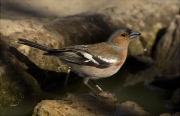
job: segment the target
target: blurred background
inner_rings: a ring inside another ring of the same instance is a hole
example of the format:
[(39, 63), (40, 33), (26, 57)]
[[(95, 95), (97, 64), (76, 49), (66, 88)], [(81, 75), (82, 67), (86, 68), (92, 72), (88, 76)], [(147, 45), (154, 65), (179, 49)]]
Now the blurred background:
[(66, 87), (64, 83), (68, 67), (56, 58), (52, 57), (42, 56), (43, 52), (29, 47), (17, 44), (16, 42), (18, 38), (22, 38), (55, 48), (60, 48), (73, 45), (87, 44), (91, 44), (99, 42), (106, 41), (112, 32), (119, 28), (126, 27), (141, 32), (141, 36), (130, 43), (128, 53), (128, 58), (123, 66), (116, 75), (105, 79), (96, 80), (97, 82), (104, 90), (115, 94), (120, 104), (126, 101), (133, 101), (145, 109), (149, 113), (158, 115), (166, 113), (170, 115), (174, 114), (180, 110), (179, 93), (179, 47), (180, 43), (179, 38), (180, 23), (179, 0), (173, 0), (113, 0), (41, 0), (1, 0), (1, 10), (0, 35), (1, 33), (0, 49), (1, 53), (0, 58), (0, 115), (32, 115), (35, 106), (42, 100), (51, 99), (61, 99), (69, 93), (74, 93), (83, 94), (91, 91), (83, 84), (83, 80), (71, 71), (70, 78)]

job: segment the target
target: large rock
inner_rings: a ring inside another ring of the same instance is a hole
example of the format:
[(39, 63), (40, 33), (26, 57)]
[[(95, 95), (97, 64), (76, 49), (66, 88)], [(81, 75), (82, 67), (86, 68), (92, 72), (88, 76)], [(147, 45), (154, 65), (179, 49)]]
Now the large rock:
[[(34, 41), (47, 46), (55, 48), (61, 48), (65, 46), (68, 46), (76, 44), (81, 44), (96, 43), (100, 41), (104, 41), (104, 39), (109, 35), (101, 28), (104, 26), (100, 16), (96, 16), (96, 18), (92, 17), (82, 17), (64, 18), (56, 20), (56, 19), (51, 20), (45, 19), (18, 20), (14, 21), (6, 19), (2, 19), (1, 21), (3, 24), (0, 31), (1, 33), (1, 61), (2, 65), (0, 66), (2, 70), (1, 71), (1, 75), (0, 77), (2, 81), (0, 87), (5, 89), (1, 89), (0, 92), (3, 96), (0, 96), (1, 105), (3, 106), (18, 100), (18, 95), (21, 98), (32, 93), (30, 91), (34, 92), (40, 90), (38, 89), (45, 90), (49, 90), (60, 85), (63, 85), (66, 76), (65, 73), (68, 67), (55, 57), (51, 57), (43, 56), (43, 52), (39, 50), (31, 48), (27, 46), (18, 44), (17, 41), (18, 38), (24, 38), (29, 40)], [(5, 102), (7, 97), (5, 96), (11, 96), (12, 99), (8, 99), (9, 102)], [(97, 22), (101, 22), (102, 27), (97, 25)], [(23, 85), (22, 87), (17, 84)], [(110, 28), (107, 27), (105, 30)], [(21, 92), (18, 91), (20, 88)], [(13, 81), (16, 80), (16, 83)], [(27, 90), (28, 87), (30, 90)], [(45, 23), (50, 22), (47, 24)], [(18, 89), (11, 89), (16, 88)]]
[[(178, 0), (168, 1), (170, 0), (156, 0), (146, 1), (142, 0), (126, 1), (121, 1), (113, 0), (109, 3), (107, 0), (99, 1), (94, 0), (88, 1), (79, 0), (75, 1), (54, 1), (52, 2), (48, 0), (40, 0), (41, 4), (36, 4), (36, 0), (26, 1), (7, 1), (3, 0), (2, 3), (2, 8), (3, 12), (1, 17), (5, 19), (22, 19), (32, 17), (44, 18), (45, 17), (61, 17), (77, 15), (87, 15), (102, 14), (106, 16), (106, 22), (114, 29), (121, 27), (125, 27), (132, 28), (141, 32), (142, 31), (141, 42), (133, 42), (131, 46), (137, 50), (135, 52), (133, 48), (131, 54), (142, 54), (143, 52), (142, 47), (145, 47), (145, 51), (146, 49), (149, 54), (154, 43), (156, 37), (156, 33), (161, 29), (166, 27), (169, 22), (174, 16), (178, 14), (179, 11)], [(105, 32), (108, 33), (110, 32)], [(137, 41), (139, 40), (134, 40)]]
[(179, 109), (180, 105), (179, 98), (179, 89), (180, 85), (179, 84), (180, 80), (179, 65), (179, 56), (180, 50), (179, 52), (180, 44), (179, 38), (180, 32), (180, 15), (177, 15), (170, 23), (166, 30), (165, 31), (164, 35), (160, 35), (162, 36), (156, 40), (155, 49), (154, 47), (154, 52), (153, 57), (154, 55), (154, 61), (155, 67), (158, 73), (157, 74), (159, 75), (157, 79), (154, 80), (151, 84), (157, 87), (158, 87), (162, 88), (166, 90), (175, 91), (171, 98), (169, 102), (166, 103), (168, 107), (169, 107), (175, 110)]
[(169, 113), (164, 113), (159, 116), (179, 116), (180, 114), (180, 112), (176, 112), (176, 113), (172, 115)]
[(180, 44), (179, 38), (180, 32), (179, 33), (180, 27), (180, 15), (177, 15), (171, 22), (166, 30), (166, 32), (160, 39), (159, 37), (159, 42), (157, 44), (154, 57), (155, 57), (155, 64), (160, 75), (164, 76), (169, 75), (179, 75), (179, 56), (180, 50), (179, 52)]
[(34, 110), (33, 116), (40, 116), (45, 115), (60, 116), (64, 115), (65, 116), (67, 115), (72, 116), (102, 116), (121, 115), (148, 115), (149, 113), (143, 110), (140, 106), (135, 103), (130, 101), (120, 104), (116, 103), (117, 99), (116, 98), (113, 94), (109, 93), (101, 93), (101, 95), (94, 94), (90, 93), (92, 94), (69, 94), (65, 99), (61, 100), (44, 100), (37, 104)]

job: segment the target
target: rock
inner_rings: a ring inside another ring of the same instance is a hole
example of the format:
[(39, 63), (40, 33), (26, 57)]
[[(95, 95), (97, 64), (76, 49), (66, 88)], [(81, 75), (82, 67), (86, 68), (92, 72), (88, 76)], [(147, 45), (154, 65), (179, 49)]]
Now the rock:
[(24, 70), (23, 65), (23, 63), (17, 61), (17, 60), (10, 52), (5, 44), (1, 41), (0, 42), (0, 49), (1, 53), (0, 62), (0, 81), (0, 107), (4, 106), (17, 104), (19, 102), (25, 97), (28, 95), (29, 96), (33, 94), (35, 93), (33, 92), (40, 90), (39, 86), (35, 79), (31, 77), (22, 70)]
[(130, 114), (145, 115), (150, 114), (140, 108), (136, 103), (132, 102), (126, 102), (121, 104), (117, 104), (116, 102), (117, 100), (113, 94), (109, 93), (103, 93), (100, 95), (99, 95), (91, 93), (89, 94), (69, 94), (65, 99), (61, 100), (44, 100), (37, 104), (34, 110), (33, 116), (50, 115), (57, 115), (55, 116), (67, 115), (72, 116), (70, 115), (81, 116), (106, 116), (124, 114)]
[[(35, 107), (34, 111), (33, 116), (39, 116), (47, 114), (50, 115), (54, 115), (58, 116), (65, 115), (74, 115), (81, 116), (85, 115), (90, 116), (99, 115), (99, 116), (111, 114), (115, 109), (115, 101), (106, 97), (93, 94), (69, 94), (65, 99), (61, 100), (45, 100), (41, 102)], [(114, 97), (115, 96), (111, 94), (111, 96), (112, 96)]]
[[(154, 55), (154, 64), (158, 75), (156, 79), (152, 82), (151, 81), (151, 85), (162, 88), (166, 90), (174, 91), (178, 88), (179, 88), (180, 75), (179, 72), (179, 46), (180, 44), (179, 39), (180, 21), (180, 15), (177, 15), (171, 22), (166, 30), (164, 34), (159, 40), (156, 45), (156, 47)], [(174, 102), (171, 98), (171, 102), (169, 103), (168, 101), (167, 106), (173, 108), (174, 106)]]
[(179, 39), (180, 21), (180, 15), (177, 15), (172, 21), (169, 25), (167, 29), (165, 34), (162, 36), (157, 44), (154, 57), (155, 63), (154, 63), (157, 68), (158, 71), (160, 75), (164, 76), (171, 75), (179, 75), (179, 47), (180, 43)]
[(119, 104), (118, 106), (117, 104), (117, 108), (118, 112), (117, 115), (149, 115), (151, 114), (147, 112), (142, 109), (142, 107), (141, 107), (137, 104), (136, 103), (131, 101), (127, 101), (127, 102)]
[[(94, 43), (103, 40), (107, 35), (101, 28), (96, 25), (94, 21), (98, 22), (100, 19), (102, 25), (103, 23), (100, 16), (96, 16), (96, 18), (90, 17), (92, 18), (86, 17), (78, 17), (54, 20), (50, 20), (51, 24), (45, 24), (50, 21), (47, 19), (18, 20), (12, 21), (7, 19), (0, 20), (3, 24), (0, 31), (1, 35), (1, 61), (3, 65), (0, 66), (2, 70), (0, 78), (3, 84), (0, 85), (1, 88), (7, 88), (5, 89), (1, 89), (0, 92), (1, 94), (6, 96), (10, 96), (9, 102), (5, 102), (7, 97), (0, 96), (0, 102), (3, 101), (0, 105), (4, 106), (10, 103), (14, 103), (22, 98), (27, 95), (32, 94), (40, 89), (46, 91), (48, 91), (56, 87), (63, 85), (65, 80), (67, 69), (68, 67), (61, 62), (58, 58), (52, 57), (43, 56), (43, 52), (39, 50), (25, 46), (26, 45), (21, 45), (16, 42), (18, 38), (24, 38), (50, 47), (57, 48), (61, 48), (65, 46), (68, 46), (76, 44), (81, 44)], [(68, 26), (66, 25), (71, 24), (75, 26)], [(15, 94), (17, 93), (22, 93), (19, 95)], [(92, 39), (94, 38), (100, 38), (98, 39)], [(13, 90), (12, 88), (18, 88)], [(23, 85), (23, 87), (20, 86)], [(18, 91), (21, 90), (21, 92)]]
[[(135, 54), (143, 54), (143, 48), (144, 46), (148, 53), (150, 53), (152, 47), (158, 31), (163, 28), (166, 27), (169, 22), (174, 16), (178, 14), (179, 11), (178, 0), (170, 1), (166, 0), (162, 0), (156, 1), (157, 0), (146, 1), (142, 0), (130, 1), (122, 1), (112, 0), (110, 4), (107, 0), (101, 1), (92, 0), (91, 2), (80, 0), (73, 2), (74, 1), (69, 2), (55, 1), (51, 2), (48, 0), (41, 2), (44, 4), (36, 4), (36, 0), (31, 0), (31, 2), (27, 1), (2, 1), (2, 9), (3, 11), (1, 17), (4, 19), (26, 19), (30, 17), (39, 18), (65, 17), (70, 16), (72, 17), (76, 15), (80, 16), (89, 15), (100, 14), (106, 16), (106, 20), (113, 31), (118, 28), (123, 27), (133, 28), (133, 30), (137, 30), (143, 33), (140, 40), (135, 40), (136, 42), (131, 43), (132, 49), (130, 47), (130, 53)], [(137, 48), (136, 52), (133, 48)], [(167, 18), (161, 18), (165, 16)], [(80, 2), (81, 4), (76, 5)], [(110, 32), (105, 32), (108, 33)]]
[(173, 116), (180, 116), (180, 112), (176, 112)]
[(159, 116), (180, 116), (180, 112), (176, 112), (176, 113), (172, 115), (168, 113), (164, 113)]
[[(147, 1), (142, 0), (128, 1), (116, 1), (116, 0), (110, 3), (109, 2), (100, 7), (98, 11), (99, 12), (108, 16), (111, 23), (115, 25), (115, 28), (124, 27), (133, 28), (134, 30), (138, 30), (141, 32), (141, 36), (139, 40), (134, 40), (137, 42), (131, 42), (130, 45), (133, 48), (129, 47), (129, 53), (136, 54), (143, 54), (143, 52), (144, 52), (150, 55), (151, 54), (151, 50), (155, 40), (157, 32), (161, 29), (167, 27), (169, 23), (174, 17), (174, 16), (178, 14), (179, 10), (178, 9), (178, 1), (176, 0), (174, 2), (166, 0), (162, 0), (156, 1), (157, 0)], [(107, 4), (108, 8), (104, 9)], [(166, 17), (167, 18), (162, 18), (162, 17)]]
[(169, 113), (164, 113), (159, 116), (173, 116)]

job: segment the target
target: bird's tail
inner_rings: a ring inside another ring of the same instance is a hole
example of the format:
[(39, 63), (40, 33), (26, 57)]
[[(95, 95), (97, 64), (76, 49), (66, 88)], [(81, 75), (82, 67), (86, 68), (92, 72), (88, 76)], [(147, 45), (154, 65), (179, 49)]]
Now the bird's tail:
[(55, 51), (58, 49), (53, 49), (39, 44), (33, 42), (20, 38), (18, 39), (18, 43), (22, 44), (36, 48), (47, 52)]

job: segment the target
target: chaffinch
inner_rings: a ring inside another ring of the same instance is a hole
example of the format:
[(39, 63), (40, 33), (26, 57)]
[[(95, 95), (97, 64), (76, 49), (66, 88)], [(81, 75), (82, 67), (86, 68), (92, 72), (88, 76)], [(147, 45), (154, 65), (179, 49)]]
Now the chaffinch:
[(103, 91), (93, 80), (104, 78), (111, 76), (117, 72), (121, 67), (125, 61), (127, 54), (129, 42), (134, 38), (139, 37), (140, 33), (127, 28), (122, 28), (117, 30), (110, 36), (106, 42), (99, 43), (86, 45), (77, 45), (59, 49), (55, 49), (44, 46), (24, 39), (19, 38), (17, 43), (23, 44), (45, 51), (44, 55), (55, 56), (57, 57), (63, 62), (69, 66), (71, 70), (80, 76), (84, 78), (84, 84), (94, 91), (96, 91), (87, 83), (90, 79), (96, 87), (102, 92)]

